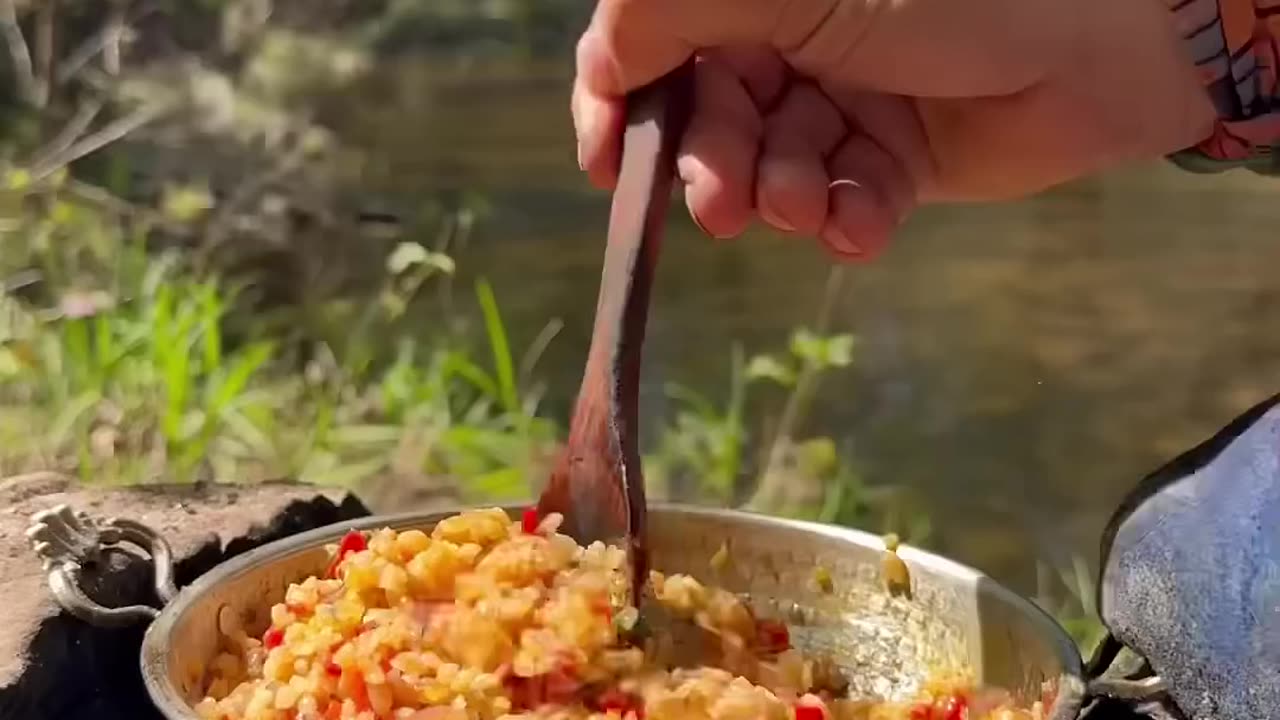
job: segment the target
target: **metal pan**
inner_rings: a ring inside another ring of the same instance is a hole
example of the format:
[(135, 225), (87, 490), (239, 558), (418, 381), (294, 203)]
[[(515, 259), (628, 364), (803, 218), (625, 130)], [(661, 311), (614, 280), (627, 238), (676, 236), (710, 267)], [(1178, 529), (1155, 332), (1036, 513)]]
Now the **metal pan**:
[[(652, 567), (668, 573), (686, 573), (747, 596), (758, 611), (787, 619), (797, 647), (830, 655), (844, 668), (854, 694), (909, 699), (927, 678), (941, 671), (967, 672), (976, 682), (1001, 687), (1026, 704), (1045, 699), (1046, 720), (1069, 720), (1078, 716), (1087, 694), (1079, 651), (1063, 629), (1035, 605), (973, 569), (914, 548), (900, 547), (899, 554), (910, 570), (910, 593), (888, 594), (881, 571), (884, 548), (881, 538), (855, 530), (733, 511), (654, 504), (649, 515)], [(271, 605), (282, 597), (289, 584), (323, 572), (330, 556), (324, 547), (349, 530), (428, 528), (454, 512), (379, 516), (328, 526), (277, 541), (229, 560), (175, 593), (168, 545), (156, 532), (129, 520), (96, 520), (63, 507), (37, 514), (30, 536), (46, 562), (51, 589), (64, 609), (87, 622), (100, 625), (150, 623), (141, 650), (140, 665), (145, 684), (156, 707), (170, 720), (194, 719), (192, 705), (203, 697), (207, 665), (217, 652), (221, 628), (236, 620), (250, 633), (266, 630)], [(95, 571), (95, 562), (108, 547), (128, 543), (150, 553), (163, 610), (142, 606), (109, 609), (98, 605), (79, 589), (80, 575)], [(728, 548), (728, 564), (710, 561), (722, 547)], [(813, 581), (819, 566), (830, 576), (830, 584)]]

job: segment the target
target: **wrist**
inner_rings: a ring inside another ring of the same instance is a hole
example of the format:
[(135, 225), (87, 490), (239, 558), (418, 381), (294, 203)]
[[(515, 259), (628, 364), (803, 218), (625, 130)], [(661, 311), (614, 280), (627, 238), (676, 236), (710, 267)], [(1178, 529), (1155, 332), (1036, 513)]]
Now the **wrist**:
[(1211, 134), (1198, 144), (1170, 155), (1170, 161), (1191, 172), (1211, 173), (1236, 168), (1246, 168), (1262, 174), (1280, 175), (1280, 156), (1276, 151), (1280, 145), (1280, 89), (1277, 85), (1277, 50), (1280, 46), (1280, 10), (1258, 6), (1262, 0), (1164, 0), (1173, 18), (1174, 25), (1215, 109), (1217, 115)]

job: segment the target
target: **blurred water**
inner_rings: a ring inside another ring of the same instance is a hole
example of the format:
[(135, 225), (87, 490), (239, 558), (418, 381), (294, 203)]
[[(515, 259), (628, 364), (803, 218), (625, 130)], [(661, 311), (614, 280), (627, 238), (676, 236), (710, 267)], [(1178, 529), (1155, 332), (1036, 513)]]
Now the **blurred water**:
[[(927, 494), (942, 549), (1025, 590), (1031, 589), (1036, 555), (1063, 560), (1073, 551), (1095, 559), (1099, 529), (1117, 500), (1139, 476), (1208, 435), (1240, 411), (1280, 388), (1280, 232), (1280, 183), (1242, 175), (1204, 179), (1158, 164), (1067, 187), (1026, 202), (999, 206), (931, 209), (914, 219), (882, 262), (850, 271), (832, 326), (859, 336), (856, 367), (826, 384), (811, 429), (851, 442), (854, 458), (872, 482), (906, 484)], [(587, 188), (577, 173), (567, 112), (567, 76), (562, 65), (468, 68), (406, 63), (389, 69), (352, 96), (332, 97), (321, 111), (346, 139), (370, 153), (360, 180), (367, 190), (409, 205), (439, 190), (476, 189), (490, 196), (495, 212), (478, 228), (461, 266), (493, 280), (519, 347), (555, 316), (567, 324), (540, 366), (551, 382), (551, 408), (563, 412), (579, 380), (597, 285), (608, 198)], [(758, 230), (730, 244), (700, 238), (680, 209), (675, 213), (659, 276), (646, 359), (645, 414), (651, 419), (662, 413), (661, 384), (672, 379), (712, 392), (726, 387), (730, 343), (741, 339), (751, 351), (778, 345), (818, 311), (828, 263), (813, 246)]]

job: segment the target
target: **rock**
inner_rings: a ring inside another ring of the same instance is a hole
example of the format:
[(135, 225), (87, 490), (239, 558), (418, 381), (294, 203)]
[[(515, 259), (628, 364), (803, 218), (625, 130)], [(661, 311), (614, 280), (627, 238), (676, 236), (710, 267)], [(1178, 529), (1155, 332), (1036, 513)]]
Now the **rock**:
[[(4, 608), (5, 623), (0, 629), (0, 720), (148, 720), (159, 717), (143, 687), (137, 659), (145, 627), (107, 629), (92, 627), (60, 611), (49, 594), (41, 567), (24, 534), (33, 513), (64, 503), (98, 517), (124, 517), (142, 521), (163, 534), (175, 552), (177, 585), (184, 586), (221, 561), (265, 543), (312, 528), (367, 515), (369, 510), (352, 494), (286, 482), (246, 486), (221, 485), (165, 486), (114, 490), (86, 487), (70, 478), (51, 473), (37, 473), (0, 482), (0, 608)], [(103, 605), (156, 604), (149, 566), (134, 556), (122, 552), (107, 559), (112, 572), (102, 573), (97, 585), (86, 590)]]

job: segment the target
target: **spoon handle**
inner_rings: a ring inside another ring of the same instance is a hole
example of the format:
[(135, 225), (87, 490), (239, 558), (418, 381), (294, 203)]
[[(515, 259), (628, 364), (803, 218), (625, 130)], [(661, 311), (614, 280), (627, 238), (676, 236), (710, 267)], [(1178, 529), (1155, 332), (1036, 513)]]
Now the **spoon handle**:
[(628, 100), (628, 113), (619, 178), (612, 206), (595, 337), (612, 334), (611, 342), (601, 339), (599, 353), (610, 353), (608, 360), (613, 373), (613, 422), (619, 442), (622, 484), (626, 500), (628, 537), (636, 588), (647, 573), (646, 503), (644, 481), (639, 454), (638, 429), (639, 381), (649, 305), (676, 168), (676, 157), (690, 110), (692, 66), (686, 66), (633, 94)]
[(688, 65), (630, 95), (619, 179), (613, 197), (599, 298), (585, 373), (570, 428), (565, 457), (550, 481), (538, 505), (541, 512), (564, 512), (567, 531), (580, 541), (613, 540), (625, 532), (632, 561), (633, 588), (638, 588), (647, 570), (645, 550), (645, 494), (638, 447), (638, 397), (641, 356), (651, 290), (675, 173), (675, 158), (689, 113), (692, 68)]

